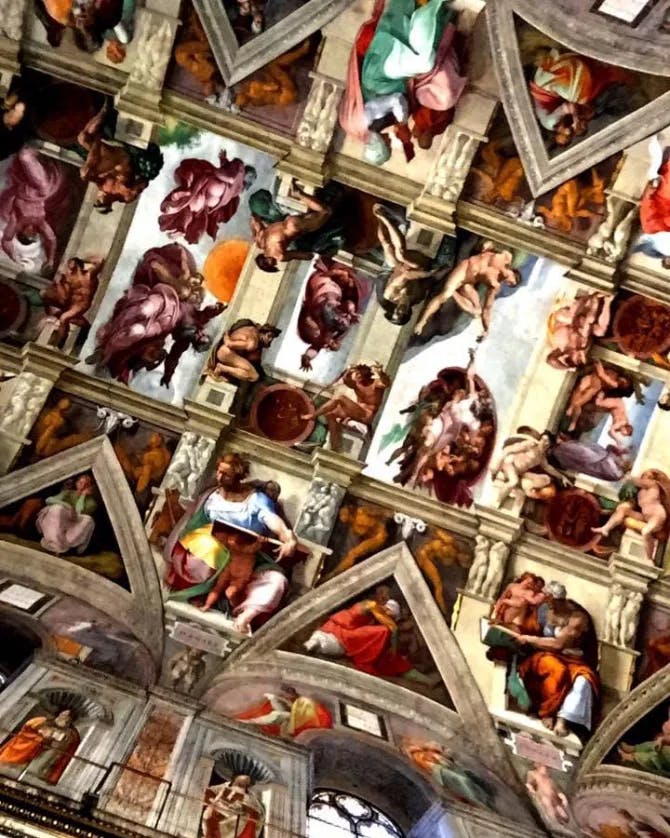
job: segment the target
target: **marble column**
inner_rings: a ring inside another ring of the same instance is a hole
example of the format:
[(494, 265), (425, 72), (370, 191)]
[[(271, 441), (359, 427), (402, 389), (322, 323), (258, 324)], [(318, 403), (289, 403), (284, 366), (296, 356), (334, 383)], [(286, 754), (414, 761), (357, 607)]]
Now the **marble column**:
[(62, 373), (69, 365), (68, 359), (59, 353), (36, 345), (29, 345), (25, 350), (21, 371), (3, 387), (0, 404), (0, 476), (7, 473), (25, 445), (30, 443), (28, 436), (54, 385)]

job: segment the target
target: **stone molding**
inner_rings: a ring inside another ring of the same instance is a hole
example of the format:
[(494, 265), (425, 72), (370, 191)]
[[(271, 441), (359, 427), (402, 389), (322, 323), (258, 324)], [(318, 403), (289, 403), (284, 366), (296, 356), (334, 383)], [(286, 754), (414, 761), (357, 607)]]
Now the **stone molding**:
[[(530, 4), (523, 4), (516, 0), (496, 0), (487, 4), (486, 11), (491, 46), (495, 55), (494, 64), (500, 87), (502, 100), (515, 143), (523, 163), (526, 179), (533, 195), (537, 196), (590, 168), (616, 152), (664, 128), (666, 124), (670, 92), (666, 92), (651, 102), (550, 158), (547, 153), (528, 92), (520, 56), (514, 21), (514, 12), (521, 13), (525, 19)], [(667, 74), (667, 61), (663, 73)]]
[(351, 4), (353, 0), (308, 0), (297, 10), (240, 46), (220, 0), (194, 0), (194, 5), (204, 29), (224, 83), (230, 86), (252, 74), (326, 25)]

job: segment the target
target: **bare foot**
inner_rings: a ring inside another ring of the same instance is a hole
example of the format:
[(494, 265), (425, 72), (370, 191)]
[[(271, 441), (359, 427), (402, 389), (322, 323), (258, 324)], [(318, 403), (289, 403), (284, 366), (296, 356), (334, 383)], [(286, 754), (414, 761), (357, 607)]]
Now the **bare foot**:
[(541, 720), (543, 725), (549, 730), (554, 730), (555, 722), (554, 718), (552, 717), (546, 717)]
[(600, 527), (592, 527), (591, 530), (592, 532), (600, 534), (604, 536), (608, 535), (608, 531), (606, 527), (606, 525), (604, 525)]

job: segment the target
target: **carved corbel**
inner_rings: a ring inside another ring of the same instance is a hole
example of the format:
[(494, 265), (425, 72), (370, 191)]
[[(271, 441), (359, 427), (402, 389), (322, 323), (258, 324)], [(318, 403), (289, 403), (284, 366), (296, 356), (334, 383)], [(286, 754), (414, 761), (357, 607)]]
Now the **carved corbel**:
[(27, 0), (0, 0), (0, 97), (4, 97), (9, 89), (14, 75), (20, 68), (18, 57), (23, 30), (27, 4)]
[(451, 124), (445, 132), (436, 159), (428, 176), (423, 192), (410, 208), (409, 217), (416, 222), (449, 235), (454, 235), (455, 231), (454, 215), (457, 202), (480, 143), (486, 141), (486, 136), (464, 126)]
[(326, 163), (327, 154), (331, 146), (336, 127), (340, 102), (344, 88), (343, 82), (317, 72), (311, 72), (312, 84), (303, 115), (296, 132), (296, 138), (287, 158), (279, 163), (278, 169), (289, 176), (299, 178), (307, 183), (320, 186), (327, 180)]

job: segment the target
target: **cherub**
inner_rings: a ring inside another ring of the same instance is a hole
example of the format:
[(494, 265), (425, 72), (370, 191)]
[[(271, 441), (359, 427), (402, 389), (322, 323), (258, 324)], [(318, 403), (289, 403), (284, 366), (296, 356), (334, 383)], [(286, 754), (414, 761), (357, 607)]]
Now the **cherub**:
[[(481, 252), (461, 261), (448, 275), (441, 291), (429, 301), (415, 327), (415, 334), (421, 335), (430, 320), (448, 300), (452, 299), (460, 309), (481, 321), (483, 331), (478, 339), (482, 340), (488, 333), (494, 304), (503, 284), (513, 287), (519, 284), (520, 278), (519, 272), (512, 268), (513, 254), (508, 250), (500, 251), (496, 250), (491, 242), (487, 242)], [(479, 285), (486, 287), (486, 292), (483, 303), (480, 299)]]
[(534, 767), (527, 772), (526, 779), (526, 787), (532, 796), (537, 802), (542, 813), (550, 820), (567, 825), (570, 821), (569, 804), (566, 795), (560, 790), (550, 774), (547, 766), (536, 762)]
[(377, 235), (384, 254), (385, 262), (393, 269), (386, 283), (383, 293), (383, 299), (386, 304), (386, 317), (392, 322), (403, 326), (411, 317), (412, 306), (422, 298), (422, 289), (416, 281), (431, 279), (445, 270), (441, 267), (430, 269), (413, 260), (421, 257), (420, 253), (415, 254), (408, 250), (405, 238), (398, 227), (386, 216), (384, 208), (381, 204), (374, 204), (373, 213), (378, 221)]
[(332, 449), (336, 451), (340, 450), (342, 426), (353, 420), (370, 428), (391, 381), (379, 363), (369, 364), (358, 364), (347, 368), (335, 383), (340, 382), (355, 392), (355, 401), (346, 395), (335, 395), (320, 407), (312, 412), (303, 416), (305, 420), (324, 416), (327, 422)]
[(525, 572), (507, 586), (494, 605), (493, 614), (493, 621), (504, 625), (520, 633), (531, 607), (539, 606), (547, 600), (547, 596), (544, 591), (544, 579), (530, 572)]
[(541, 433), (525, 426), (518, 429), (516, 436), (510, 438), (505, 442), (500, 458), (491, 470), (494, 480), (503, 482), (503, 489), (499, 499), (500, 505), (511, 491), (520, 489), (526, 497), (543, 501), (552, 499), (556, 493), (555, 479), (562, 484), (569, 484), (569, 480), (559, 471), (548, 463), (547, 455), (554, 441), (554, 435), (548, 431)]
[(590, 403), (612, 414), (613, 426), (616, 421), (617, 432), (628, 436), (632, 435), (632, 427), (628, 433), (629, 425), (625, 408), (620, 394), (632, 395), (633, 391), (633, 385), (628, 377), (609, 367), (605, 367), (597, 358), (594, 362), (593, 370), (582, 375), (572, 392), (566, 414), (571, 420), (568, 429), (569, 433), (575, 430), (583, 410)]
[(327, 539), (333, 524), (339, 500), (339, 490), (335, 484), (323, 483), (319, 490), (310, 494), (301, 512), (300, 529), (303, 535), (316, 541)]
[(252, 33), (257, 34), (263, 32), (264, 22), (264, 16), (265, 0), (237, 0), (239, 16), (246, 17), (251, 19), (250, 24)]
[(600, 527), (593, 528), (593, 531), (605, 537), (614, 529), (622, 524), (640, 532), (644, 539), (649, 560), (653, 561), (656, 541), (666, 541), (668, 534), (668, 524), (670, 520), (670, 481), (664, 473), (656, 469), (648, 469), (639, 476), (628, 479), (638, 490), (635, 502), (627, 500), (619, 504), (606, 523)]

